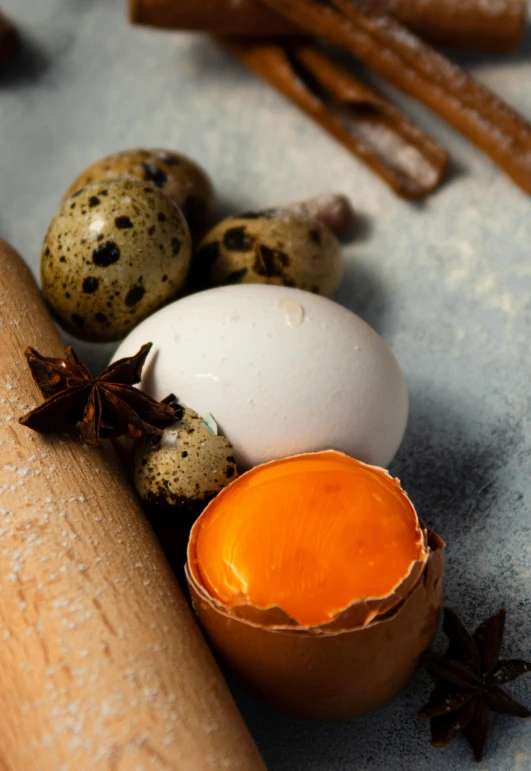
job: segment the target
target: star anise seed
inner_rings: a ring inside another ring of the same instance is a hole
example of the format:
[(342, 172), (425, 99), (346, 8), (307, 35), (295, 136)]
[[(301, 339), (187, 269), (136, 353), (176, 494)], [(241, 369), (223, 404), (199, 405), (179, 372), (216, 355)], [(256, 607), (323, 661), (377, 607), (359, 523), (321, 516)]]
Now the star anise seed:
[(487, 740), (491, 712), (529, 718), (531, 711), (514, 700), (499, 687), (531, 671), (531, 662), (520, 660), (499, 660), (506, 615), (504, 608), (481, 624), (473, 635), (467, 631), (453, 610), (445, 607), (443, 629), (450, 641), (445, 656), (429, 653), (423, 657), (425, 667), (435, 678), (437, 682), (428, 702), (419, 713), (419, 719), (430, 719), (431, 743), (438, 747), (446, 746), (461, 730), (472, 747), (476, 761), (482, 760)]
[(66, 359), (44, 357), (31, 347), (26, 348), (25, 355), (33, 378), (45, 399), (44, 403), (19, 419), (20, 424), (42, 433), (52, 432), (66, 425), (77, 425), (82, 441), (90, 446), (97, 446), (101, 438), (124, 436), (133, 439), (161, 434), (163, 427), (182, 417), (182, 409), (172, 395), (162, 402), (158, 402), (133, 386), (140, 381), (143, 365), (153, 344), (149, 343), (141, 347), (136, 355), (123, 358), (113, 363), (95, 378), (78, 358), (71, 347), (67, 347)]

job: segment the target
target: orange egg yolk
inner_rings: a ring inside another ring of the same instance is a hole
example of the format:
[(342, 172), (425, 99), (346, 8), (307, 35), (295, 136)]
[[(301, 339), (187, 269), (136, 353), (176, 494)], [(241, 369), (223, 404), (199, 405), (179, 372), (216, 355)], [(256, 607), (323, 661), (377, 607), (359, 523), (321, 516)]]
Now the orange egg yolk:
[(198, 523), (195, 553), (199, 575), (207, 592), (227, 607), (247, 603), (263, 609), (279, 606), (302, 626), (325, 624), (358, 599), (388, 597), (408, 574), (413, 562), (421, 558), (424, 548), (421, 529), (415, 510), (397, 482), (380, 469), (368, 466), (335, 452), (323, 452), (293, 457), (259, 467), (239, 478), (212, 502)]

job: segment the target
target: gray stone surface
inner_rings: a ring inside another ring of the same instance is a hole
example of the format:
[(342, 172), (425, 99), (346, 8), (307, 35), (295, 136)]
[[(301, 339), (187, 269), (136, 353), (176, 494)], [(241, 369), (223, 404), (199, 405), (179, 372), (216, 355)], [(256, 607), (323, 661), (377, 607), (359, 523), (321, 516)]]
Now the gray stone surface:
[[(0, 82), (0, 234), (14, 243), (37, 274), (41, 241), (64, 188), (87, 163), (114, 150), (141, 145), (173, 147), (191, 154), (211, 172), (226, 210), (268, 205), (338, 189), (350, 194), (365, 221), (363, 236), (348, 249), (348, 270), (338, 298), (375, 327), (390, 344), (406, 374), (412, 401), (407, 437), (393, 465), (424, 519), (447, 540), (446, 603), (459, 611), (471, 627), (504, 604), (508, 611), (506, 651), (530, 658), (531, 620), (531, 367), (529, 349), (531, 318), (531, 205), (529, 199), (462, 138), (415, 104), (408, 107), (452, 151), (456, 170), (444, 189), (421, 207), (400, 202), (362, 166), (276, 94), (223, 55), (207, 39), (128, 27), (123, 3), (116, 0), (3, 0), (2, 5), (21, 25), (28, 46), (21, 67)], [(531, 721), (495, 717), (487, 758), (477, 766), (462, 738), (443, 751), (430, 748), (427, 726), (414, 718), (430, 689), (429, 679), (420, 673), (404, 694), (376, 714), (344, 725), (307, 724), (272, 712), (235, 688), (237, 699), (271, 771), (441, 771), (478, 768), (482, 771), (526, 771), (531, 768)], [(467, 58), (477, 76), (531, 116), (531, 37), (522, 53), (510, 59)], [(77, 345), (94, 367), (108, 360), (112, 346)], [(512, 695), (531, 705), (530, 677), (510, 687)]]

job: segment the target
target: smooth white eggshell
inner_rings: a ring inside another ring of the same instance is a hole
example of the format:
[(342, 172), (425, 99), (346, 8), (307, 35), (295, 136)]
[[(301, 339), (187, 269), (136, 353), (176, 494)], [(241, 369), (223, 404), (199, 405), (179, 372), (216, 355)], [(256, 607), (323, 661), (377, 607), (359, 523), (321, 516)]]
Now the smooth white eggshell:
[(146, 341), (154, 343), (139, 387), (158, 400), (174, 392), (181, 402), (202, 414), (210, 412), (232, 443), (239, 466), (244, 468), (285, 456), (328, 449), (339, 450), (371, 465), (388, 466), (402, 439), (407, 419), (408, 399), (404, 378), (394, 357), (380, 336), (356, 315), (331, 300), (301, 290), (268, 285), (249, 284), (220, 287), (185, 297), (154, 313), (133, 330), (120, 345), (114, 359), (134, 354)]

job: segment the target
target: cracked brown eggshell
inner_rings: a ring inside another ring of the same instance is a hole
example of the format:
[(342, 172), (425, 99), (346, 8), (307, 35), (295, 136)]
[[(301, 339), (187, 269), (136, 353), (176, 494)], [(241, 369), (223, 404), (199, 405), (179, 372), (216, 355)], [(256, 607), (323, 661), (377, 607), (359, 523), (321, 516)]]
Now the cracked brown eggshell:
[(195, 282), (200, 286), (209, 287), (239, 283), (257, 283), (274, 284), (298, 288), (331, 298), (339, 286), (343, 269), (342, 248), (333, 233), (319, 221), (285, 209), (272, 209), (260, 212), (243, 214), (223, 220), (206, 235), (193, 259), (193, 274)]
[(240, 682), (255, 695), (278, 709), (306, 718), (322, 720), (352, 719), (377, 709), (398, 694), (406, 685), (415, 671), (420, 656), (431, 644), (436, 633), (442, 602), (444, 566), (442, 552), (445, 543), (433, 532), (423, 528), (425, 560), (415, 564), (396, 594), (372, 606), (370, 601), (359, 600), (343, 611), (330, 623), (318, 626), (299, 626), (280, 607), (261, 609), (248, 604), (229, 608), (209, 594), (202, 581), (196, 550), (196, 542), (202, 519), (208, 512), (208, 506), (192, 528), (187, 550), (186, 576), (197, 616), (213, 646)]
[(168, 197), (150, 185), (125, 179), (89, 184), (64, 200), (48, 229), (41, 253), (41, 278), (44, 297), (55, 317), (63, 327), (77, 337), (93, 341), (112, 341), (120, 339), (142, 320), (174, 298), (182, 288), (188, 275), (191, 256), (191, 240), (189, 230), (181, 211)]
[(200, 238), (211, 221), (215, 206), (215, 194), (211, 180), (204, 170), (195, 162), (181, 153), (164, 149), (143, 149), (139, 148), (118, 152), (100, 159), (81, 172), (68, 188), (65, 197), (69, 197), (78, 190), (90, 183), (123, 177), (151, 184), (167, 195), (182, 210), (194, 239)]
[(133, 453), (133, 478), (135, 487), (140, 497), (148, 506), (151, 511), (179, 516), (197, 516), (215, 495), (238, 476), (231, 443), (226, 437), (212, 433), (206, 426), (202, 418), (190, 409), (186, 409), (181, 420), (164, 429), (162, 436), (135, 442)]
[(235, 616), (214, 602), (196, 582), (188, 561), (186, 573), (194, 608), (201, 624), (215, 649), (237, 677), (253, 694), (279, 709), (301, 717), (320, 720), (353, 719), (378, 708), (394, 697), (406, 686), (414, 672), (420, 655), (430, 646), (436, 633), (442, 600), (443, 557), (438, 547), (430, 556), (422, 576), (408, 598), (388, 616), (361, 627), (330, 633), (262, 626)]

